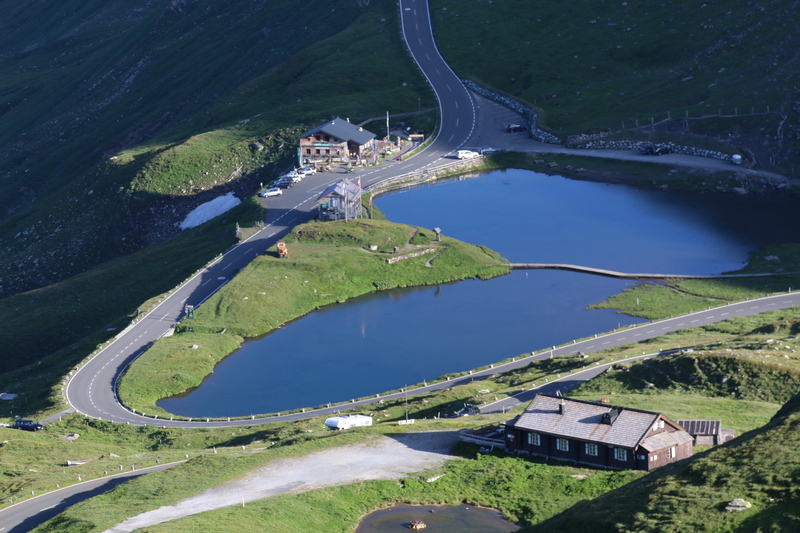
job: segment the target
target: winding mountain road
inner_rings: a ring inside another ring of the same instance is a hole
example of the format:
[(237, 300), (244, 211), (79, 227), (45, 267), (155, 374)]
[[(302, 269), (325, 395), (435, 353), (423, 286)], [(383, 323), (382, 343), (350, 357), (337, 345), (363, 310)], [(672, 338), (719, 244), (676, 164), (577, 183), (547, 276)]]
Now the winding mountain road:
[[(334, 413), (346, 408), (376, 401), (372, 399), (332, 408), (280, 416), (226, 421), (153, 419), (130, 411), (121, 405), (116, 396), (116, 381), (125, 368), (177, 322), (186, 303), (200, 305), (257, 256), (262, 254), (293, 227), (315, 218), (315, 198), (342, 175), (318, 174), (308, 178), (279, 197), (269, 199), (266, 223), (263, 229), (219, 258), (178, 288), (155, 309), (123, 332), (108, 346), (83, 365), (71, 376), (65, 391), (67, 400), (74, 410), (88, 416), (122, 423), (200, 428), (243, 425), (291, 420)], [(519, 120), (511, 111), (472, 95), (442, 58), (434, 42), (427, 0), (399, 0), (403, 35), (412, 56), (436, 93), (440, 108), (441, 128), (434, 140), (414, 157), (357, 173), (363, 185), (367, 186), (397, 175), (436, 165), (465, 145), (486, 145), (523, 151), (577, 153), (622, 159), (654, 160), (634, 154), (605, 151), (595, 154), (535, 142), (520, 135), (502, 133), (502, 124)], [(419, 393), (442, 389), (528, 364), (531, 360), (567, 354), (595, 352), (656, 337), (678, 330), (800, 305), (800, 293), (789, 293), (725, 306), (670, 319), (642, 324), (549, 350), (455, 380), (424, 386), (411, 392)], [(22, 533), (43, 522), (69, 505), (94, 494), (90, 489), (107, 490), (116, 483), (106, 478), (79, 486), (73, 486), (29, 500), (0, 511), (1, 533)], [(606, 367), (600, 366), (573, 375), (557, 384), (550, 384), (482, 407), (481, 412), (503, 412), (530, 399), (537, 390), (567, 389), (601, 371)], [(722, 163), (673, 154), (655, 161), (675, 165), (713, 167)], [(380, 399), (401, 398), (403, 391)]]
[[(282, 195), (268, 200), (267, 220), (263, 229), (225, 254), (178, 288), (155, 309), (123, 332), (109, 345), (76, 371), (66, 386), (65, 395), (73, 409), (88, 416), (123, 423), (139, 425), (152, 424), (190, 428), (231, 426), (283, 421), (337, 413), (345, 409), (376, 401), (372, 399), (301, 413), (234, 420), (176, 420), (156, 419), (132, 412), (120, 404), (116, 395), (116, 383), (124, 369), (177, 322), (186, 303), (198, 306), (223, 286), (235, 273), (272, 246), (293, 227), (315, 217), (315, 198), (332, 183), (340, 179), (342, 175), (322, 173), (308, 177)], [(356, 175), (365, 187), (395, 176), (439, 164), (468, 143), (508, 139), (515, 149), (548, 149), (548, 145), (527, 140), (518, 134), (501, 134), (500, 122), (511, 118), (511, 111), (500, 109), (495, 104), (473, 96), (441, 57), (434, 43), (427, 0), (401, 0), (399, 4), (403, 35), (411, 54), (437, 95), (442, 121), (439, 133), (427, 147), (412, 157), (360, 172)], [(789, 294), (749, 303), (737, 304), (734, 311), (726, 312), (709, 311), (692, 315), (691, 319), (671, 319), (658, 328), (646, 325), (604, 335), (604, 342), (594, 346), (585, 345), (581, 351), (588, 353), (655, 337), (669, 332), (741, 316), (800, 305), (800, 296)], [(445, 382), (419, 388), (416, 393), (451, 387), (458, 382)], [(695, 157), (672, 154), (676, 159), (682, 157), (694, 163)], [(551, 146), (552, 151), (563, 151), (563, 147)], [(385, 400), (404, 393), (380, 397)]]
[[(218, 422), (158, 420), (132, 412), (121, 405), (116, 395), (116, 383), (123, 370), (154, 342), (165, 334), (180, 318), (185, 304), (199, 305), (217, 291), (238, 271), (284, 236), (291, 228), (314, 218), (316, 209), (315, 198), (332, 183), (341, 179), (342, 175), (320, 173), (306, 179), (280, 196), (270, 199), (265, 228), (234, 248), (179, 287), (155, 309), (123, 332), (109, 345), (77, 370), (68, 382), (65, 392), (67, 401), (76, 411), (91, 417), (122, 423), (191, 427), (240, 425), (301, 418), (297, 415)], [(439, 164), (443, 158), (451, 157), (474, 133), (477, 111), (471, 95), (440, 55), (434, 43), (427, 2), (423, 0), (401, 0), (400, 5), (403, 34), (410, 52), (435, 91), (440, 107), (441, 127), (436, 138), (423, 150), (411, 158), (357, 173), (364, 186), (401, 174)], [(332, 408), (330, 413), (342, 408)], [(323, 410), (314, 414), (326, 414)]]

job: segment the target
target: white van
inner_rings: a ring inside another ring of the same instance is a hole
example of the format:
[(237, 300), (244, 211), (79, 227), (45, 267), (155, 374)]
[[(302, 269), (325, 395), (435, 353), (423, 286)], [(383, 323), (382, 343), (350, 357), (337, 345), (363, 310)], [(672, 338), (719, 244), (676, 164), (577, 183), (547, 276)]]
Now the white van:
[(469, 150), (458, 150), (457, 155), (458, 159), (470, 159), (478, 157), (481, 155), (476, 152)]
[(291, 171), (280, 178), (283, 180), (289, 180), (293, 182), (294, 183), (298, 183), (303, 180), (302, 179), (302, 175), (295, 171)]

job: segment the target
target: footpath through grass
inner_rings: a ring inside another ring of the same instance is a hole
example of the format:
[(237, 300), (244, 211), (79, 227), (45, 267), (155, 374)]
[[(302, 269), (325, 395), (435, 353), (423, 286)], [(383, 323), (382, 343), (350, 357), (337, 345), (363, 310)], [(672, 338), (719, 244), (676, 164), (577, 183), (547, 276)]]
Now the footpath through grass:
[[(398, 481), (372, 481), (314, 491), (298, 495), (286, 495), (210, 512), (158, 526), (158, 531), (224, 531), (229, 533), (282, 530), (287, 531), (352, 531), (360, 517), (374, 509), (398, 502), (484, 505), (501, 509), (510, 520), (531, 523), (551, 516), (586, 498), (592, 498), (640, 477), (642, 473), (606, 471), (553, 464), (502, 455), (486, 456), (477, 453), (477, 446), (459, 443), (453, 452), (462, 457), (439, 467), (408, 476)], [(100, 532), (132, 516), (166, 505), (170, 505), (213, 486), (245, 476), (249, 472), (274, 460), (304, 455), (336, 446), (358, 443), (379, 435), (395, 435), (406, 430), (392, 422), (345, 432), (320, 431), (321, 419), (273, 427), (269, 435), (252, 428), (236, 429), (237, 437), (225, 438), (225, 430), (216, 430), (194, 438), (184, 430), (169, 431), (167, 436), (151, 429), (145, 440), (154, 444), (158, 441), (162, 458), (172, 450), (190, 453), (191, 460), (168, 471), (152, 474), (130, 481), (108, 493), (76, 505), (35, 531)], [(466, 426), (470, 419), (419, 421), (415, 430), (453, 430)], [(89, 439), (98, 437), (75, 416), (69, 428), (80, 428)], [(132, 431), (123, 427), (120, 433), (134, 439), (148, 430)], [(208, 447), (199, 454), (190, 450), (202, 442)], [(217, 454), (210, 449), (214, 437), (228, 442), (217, 442)], [(445, 474), (433, 484), (425, 482), (426, 478)], [(74, 477), (85, 465), (69, 471)], [(108, 450), (121, 451), (108, 442)], [(112, 464), (123, 461), (114, 457)]]

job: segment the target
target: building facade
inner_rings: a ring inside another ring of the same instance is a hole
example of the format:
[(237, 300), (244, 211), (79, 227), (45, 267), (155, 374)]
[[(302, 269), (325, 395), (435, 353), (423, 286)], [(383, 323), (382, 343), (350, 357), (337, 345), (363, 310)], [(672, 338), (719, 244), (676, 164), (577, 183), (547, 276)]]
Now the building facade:
[(302, 160), (308, 162), (323, 161), (327, 162), (340, 161), (348, 161), (352, 158), (360, 158), (371, 155), (375, 135), (358, 126), (352, 124), (346, 120), (338, 117), (304, 133), (299, 139), (299, 155)]
[(507, 451), (532, 454), (617, 469), (650, 470), (692, 456), (692, 438), (681, 426), (659, 413), (613, 406), (538, 394), (523, 414), (506, 424), (505, 445)]

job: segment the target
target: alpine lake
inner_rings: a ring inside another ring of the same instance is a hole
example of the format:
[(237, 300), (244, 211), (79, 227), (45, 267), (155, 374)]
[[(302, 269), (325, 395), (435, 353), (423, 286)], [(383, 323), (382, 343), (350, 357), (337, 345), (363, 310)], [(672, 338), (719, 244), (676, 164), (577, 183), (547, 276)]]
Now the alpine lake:
[[(249, 416), (347, 401), (430, 380), (447, 373), (463, 371), (642, 321), (613, 311), (586, 309), (636, 282), (556, 270), (516, 271), (498, 278), (378, 292), (318, 310), (260, 338), (252, 339), (221, 363), (199, 387), (180, 396), (162, 400), (157, 405), (174, 414), (191, 417)], [(632, 273), (715, 274), (740, 269), (750, 253), (770, 244), (799, 241), (800, 225), (796, 224), (796, 202), (783, 197), (685, 193), (666, 190), (642, 190), (626, 185), (580, 181), (523, 170), (508, 169), (471, 175), (377, 198), (376, 205), (391, 221), (441, 230), (445, 235), (493, 249), (511, 262), (572, 264)]]

